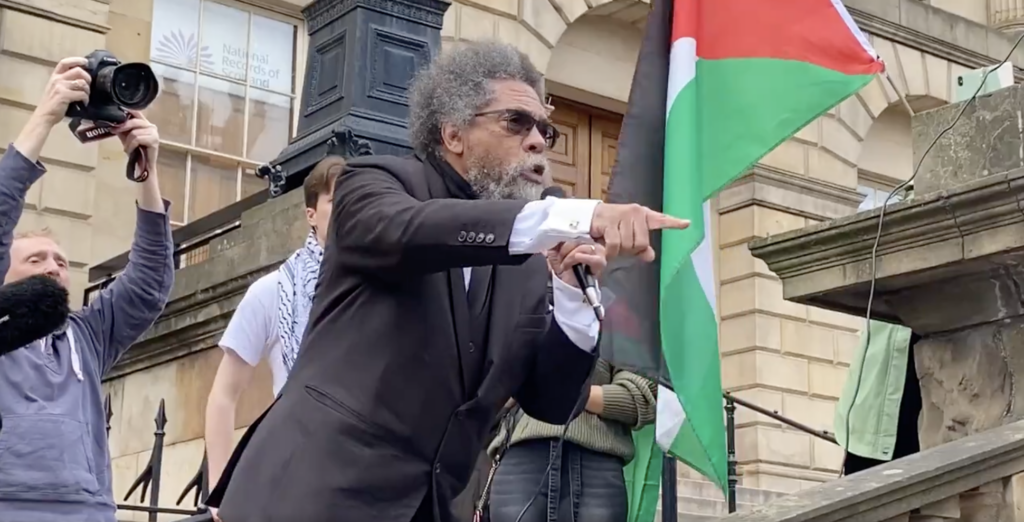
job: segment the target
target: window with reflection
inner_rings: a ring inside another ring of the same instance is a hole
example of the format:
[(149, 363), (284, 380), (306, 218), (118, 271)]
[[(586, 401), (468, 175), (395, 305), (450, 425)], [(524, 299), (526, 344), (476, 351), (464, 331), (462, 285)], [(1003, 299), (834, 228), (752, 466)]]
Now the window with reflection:
[(859, 181), (857, 191), (864, 197), (858, 209), (858, 212), (869, 210), (885, 205), (888, 198), (888, 205), (896, 204), (904, 199), (903, 191), (889, 198), (895, 186), (874, 180), (862, 177)]
[(228, 0), (154, 0), (150, 61), (161, 82), (161, 94), (147, 111), (147, 117), (159, 126), (162, 142), (159, 160), (161, 188), (165, 196), (174, 202), (172, 220), (177, 225), (193, 221), (267, 187), (265, 181), (255, 177), (256, 167), (275, 158), (294, 134), (294, 114), (297, 109), (296, 82), (297, 21)]

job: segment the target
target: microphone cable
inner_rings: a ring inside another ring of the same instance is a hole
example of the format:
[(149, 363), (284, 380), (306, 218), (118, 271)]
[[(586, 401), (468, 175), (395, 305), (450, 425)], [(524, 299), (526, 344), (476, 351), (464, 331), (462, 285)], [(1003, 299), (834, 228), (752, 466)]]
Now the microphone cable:
[[(586, 402), (578, 399), (577, 404), (572, 411), (569, 420), (564, 424), (556, 446), (556, 451), (549, 459), (548, 466), (543, 474), (534, 494), (518, 515), (515, 522), (522, 522), (523, 518), (544, 490), (545, 483), (548, 482), (556, 459), (562, 459), (562, 450), (570, 425), (584, 410)], [(600, 338), (603, 333), (603, 321), (604, 317), (603, 310), (593, 309), (599, 324), (602, 328), (599, 332), (598, 340), (594, 347), (595, 352), (599, 350)], [(586, 280), (581, 278), (579, 273), (574, 272), (580, 285), (580, 290), (585, 292), (587, 287)], [(582, 398), (583, 394), (591, 384), (591, 379), (587, 378), (577, 397)], [(575, 522), (575, 510), (573, 516)], [(552, 321), (556, 320), (552, 316)]]
[(839, 476), (845, 475), (845, 457), (849, 455), (850, 433), (850, 417), (862, 384), (862, 380), (867, 352), (870, 348), (871, 328), (871, 314), (876, 289), (877, 271), (877, 255), (887, 206), (893, 197), (914, 181), (928, 155), (945, 134), (952, 130), (962, 117), (969, 106), (975, 103), (986, 83), (991, 73), (1008, 62), (1024, 38), (1024, 32), (1016, 40), (1004, 59), (986, 71), (973, 95), (966, 100), (952, 122), (942, 129), (929, 144), (919, 159), (910, 177), (892, 190), (883, 203), (878, 219), (878, 225), (873, 244), (870, 257), (871, 272), (869, 293), (865, 318), (865, 334), (864, 341), (865, 347), (858, 360), (859, 371), (855, 383), (850, 403), (846, 410), (844, 437), (844, 463)]

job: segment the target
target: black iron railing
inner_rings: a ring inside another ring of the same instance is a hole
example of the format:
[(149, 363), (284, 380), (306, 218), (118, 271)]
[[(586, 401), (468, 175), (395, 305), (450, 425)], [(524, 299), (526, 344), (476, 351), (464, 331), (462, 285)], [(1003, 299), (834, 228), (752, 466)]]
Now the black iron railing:
[[(178, 508), (160, 507), (161, 480), (166, 428), (168, 421), (165, 408), (165, 401), (161, 398), (154, 420), (155, 424), (154, 441), (148, 463), (132, 483), (122, 501), (127, 502), (138, 489), (140, 504), (116, 504), (119, 510), (135, 511), (148, 513), (148, 522), (156, 522), (158, 514), (180, 515), (188, 517), (207, 514), (207, 510), (202, 503), (207, 498), (209, 491), (207, 475), (207, 459), (205, 451), (196, 473), (177, 498), (175, 505), (180, 506), (190, 492), (195, 492), (191, 508)], [(110, 423), (113, 415), (109, 393), (104, 402), (106, 413), (106, 428), (109, 439)]]
[[(242, 213), (266, 201), (268, 190), (264, 189), (241, 200), (174, 230), (172, 236), (175, 247), (175, 268), (178, 269), (205, 261), (210, 255), (209, 246), (212, 241), (238, 228)], [(90, 286), (86, 288), (83, 298), (83, 306), (88, 305), (97, 294), (112, 283), (123, 270), (128, 261), (128, 251), (94, 266), (89, 271)]]
[[(161, 398), (154, 420), (155, 425), (154, 440), (148, 463), (132, 483), (123, 499), (126, 503), (135, 492), (139, 491), (139, 504), (118, 504), (117, 509), (148, 513), (148, 521), (155, 522), (159, 514), (180, 515), (188, 517), (199, 516), (207, 513), (204, 503), (209, 493), (207, 457), (205, 453), (197, 466), (197, 471), (178, 496), (174, 505), (181, 506), (187, 497), (192, 494), (191, 507), (159, 507), (161, 495), (161, 478), (167, 421), (165, 401)], [(724, 392), (725, 403), (728, 467), (727, 505), (729, 514), (737, 510), (737, 489), (738, 479), (735, 434), (735, 413), (738, 405), (771, 418), (786, 425), (837, 445), (835, 437), (827, 431), (815, 429), (770, 410)], [(677, 464), (674, 458), (666, 456), (663, 463), (662, 490), (662, 503), (663, 522), (675, 522), (678, 516), (677, 505)], [(110, 424), (113, 415), (109, 393), (104, 402), (106, 413), (106, 428), (109, 438)]]
[[(727, 492), (726, 497), (728, 513), (735, 513), (737, 509), (737, 494), (738, 476), (735, 435), (735, 413), (738, 405), (771, 418), (788, 426), (834, 444), (838, 445), (836, 438), (828, 431), (818, 430), (773, 411), (744, 400), (725, 392), (722, 396), (725, 400), (727, 456)], [(666, 454), (663, 461), (662, 484), (662, 522), (678, 522), (677, 465), (676, 459)]]

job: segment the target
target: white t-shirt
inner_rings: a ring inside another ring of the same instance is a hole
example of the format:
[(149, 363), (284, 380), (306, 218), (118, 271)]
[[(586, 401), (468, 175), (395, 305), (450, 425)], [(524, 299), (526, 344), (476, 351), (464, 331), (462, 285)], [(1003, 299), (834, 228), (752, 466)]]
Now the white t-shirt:
[(282, 345), (278, 333), (278, 286), (279, 272), (275, 270), (259, 279), (249, 287), (234, 313), (219, 343), (223, 349), (232, 351), (253, 367), (257, 366), (262, 358), (267, 357), (272, 374), (274, 396), (276, 397), (287, 379), (287, 374), (281, 354)]

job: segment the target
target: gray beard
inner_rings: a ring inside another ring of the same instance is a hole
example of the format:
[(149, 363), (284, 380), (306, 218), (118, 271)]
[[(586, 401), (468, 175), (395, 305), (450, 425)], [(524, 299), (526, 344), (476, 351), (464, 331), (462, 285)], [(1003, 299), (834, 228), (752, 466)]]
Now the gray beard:
[(480, 163), (469, 165), (467, 177), (467, 181), (480, 199), (489, 200), (538, 200), (543, 190), (542, 185), (529, 182), (520, 176), (520, 172), (531, 169), (538, 164), (543, 164), (546, 170), (548, 166), (546, 158), (542, 156), (528, 158), (523, 161), (503, 167), (495, 167)]

